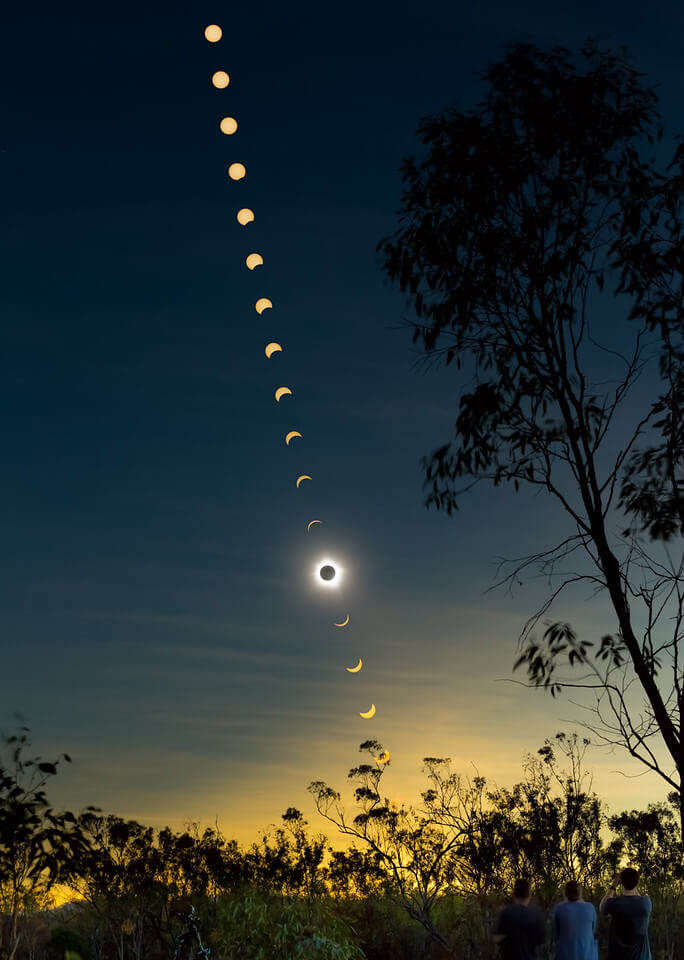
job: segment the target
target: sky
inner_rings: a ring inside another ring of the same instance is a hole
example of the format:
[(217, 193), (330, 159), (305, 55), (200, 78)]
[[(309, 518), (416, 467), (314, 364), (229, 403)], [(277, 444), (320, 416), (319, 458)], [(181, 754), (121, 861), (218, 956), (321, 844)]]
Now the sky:
[[(684, 10), (677, 4), (583, 3), (351, 3), (256, 4), (16, 5), (2, 16), (0, 67), (5, 98), (0, 135), (2, 246), (0, 415), (2, 419), (0, 728), (11, 733), (19, 711), (41, 756), (72, 755), (49, 789), (52, 802), (78, 810), (88, 804), (154, 826), (217, 822), (226, 835), (247, 843), (292, 805), (322, 831), (306, 787), (320, 779), (342, 791), (362, 740), (377, 738), (392, 754), (383, 782), (390, 796), (417, 801), (424, 756), (450, 756), (455, 769), (509, 786), (522, 775), (522, 758), (580, 716), (572, 704), (510, 683), (517, 635), (548, 591), (544, 580), (529, 578), (511, 595), (492, 587), (498, 557), (519, 557), (550, 546), (570, 531), (553, 504), (537, 495), (481, 485), (453, 518), (425, 509), (420, 458), (450, 438), (462, 383), (455, 371), (422, 368), (405, 322), (411, 311), (383, 275), (375, 245), (395, 229), (402, 157), (417, 151), (418, 120), (453, 103), (472, 110), (485, 94), (481, 75), (519, 38), (577, 50), (588, 34), (605, 34), (607, 47), (628, 46), (648, 85), (657, 84), (665, 137), (651, 152), (669, 163), (683, 92)], [(596, 789), (614, 811), (664, 798), (662, 783), (623, 755), (592, 749), (587, 756)], [(551, 609), (594, 640), (616, 628), (607, 605), (584, 588)], [(625, 309), (606, 292), (596, 324), (613, 344)], [(327, 557), (343, 570), (333, 589), (322, 589), (313, 571)], [(246, 179), (233, 183), (225, 173), (233, 161), (246, 164)], [(234, 217), (240, 207), (253, 208), (256, 222), (242, 228)], [(224, 31), (217, 45), (204, 40), (204, 27), (216, 22)], [(229, 72), (231, 84), (220, 91), (209, 80), (216, 69)], [(236, 135), (220, 134), (222, 116), (238, 119)], [(260, 251), (265, 264), (250, 273), (243, 259)], [(259, 317), (253, 303), (264, 295), (275, 305)], [(275, 339), (284, 349), (266, 360), (263, 346)], [(282, 384), (294, 391), (277, 405), (272, 392)], [(303, 434), (285, 446), (289, 429)], [(374, 702), (376, 717), (360, 718)]]

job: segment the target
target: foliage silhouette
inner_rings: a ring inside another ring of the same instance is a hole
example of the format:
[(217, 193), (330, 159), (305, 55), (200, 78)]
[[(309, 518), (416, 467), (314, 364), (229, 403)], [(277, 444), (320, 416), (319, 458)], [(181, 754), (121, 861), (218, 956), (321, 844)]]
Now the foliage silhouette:
[(677, 798), (671, 795), (669, 803), (649, 804), (646, 811), (630, 810), (608, 818), (608, 824), (616, 837), (615, 845), (627, 861), (639, 864), (640, 883), (646, 884), (653, 903), (653, 923), (663, 944), (664, 956), (671, 960), (676, 956), (678, 908), (684, 896), (684, 865), (679, 855), (681, 836), (678, 826)]
[[(531, 43), (518, 43), (482, 77), (490, 86), (480, 110), (462, 114), (454, 107), (420, 122), (419, 133), (428, 154), (419, 162), (411, 156), (401, 165), (404, 189), (396, 234), (380, 242), (384, 270), (408, 297), (418, 319), (410, 324), (428, 362), (472, 366), (476, 386), (461, 393), (454, 438), (423, 460), (428, 505), (452, 514), (464, 493), (482, 480), (535, 487), (550, 494), (575, 530), (553, 548), (516, 561), (502, 583), (513, 584), (528, 566), (538, 566), (554, 585), (553, 594), (523, 628), (515, 669), (525, 667), (529, 685), (545, 687), (554, 696), (566, 687), (591, 691), (594, 719), (586, 726), (606, 744), (619, 744), (677, 792), (681, 792), (684, 716), (684, 677), (679, 649), (684, 612), (684, 552), (661, 563), (645, 551), (640, 539), (681, 542), (684, 526), (684, 253), (679, 206), (684, 188), (684, 143), (679, 144), (664, 176), (640, 159), (632, 141), (645, 133), (650, 144), (662, 137), (655, 91), (643, 88), (625, 50), (611, 55), (590, 38), (580, 49), (588, 70), (580, 75), (564, 46), (544, 52)], [(583, 580), (608, 593), (616, 621), (615, 636), (604, 636), (596, 650), (592, 639), (579, 639), (569, 622), (548, 622), (541, 642), (531, 632), (565, 587)], [(626, 319), (635, 330), (629, 352), (600, 344), (586, 307), (590, 285), (603, 292), (607, 271), (621, 271), (614, 295), (624, 293), (636, 299)], [(615, 455), (607, 448), (636, 378), (656, 355), (663, 391), (630, 420), (629, 436)], [(613, 391), (589, 378), (588, 356), (618, 366)], [(560, 562), (579, 551), (590, 572), (558, 573)], [(639, 684), (645, 702), (639, 709), (631, 699), (632, 680)], [(611, 531), (615, 513), (630, 524), (618, 534)], [(559, 673), (558, 667), (582, 668), (582, 677)]]
[(58, 813), (50, 806), (44, 789), (50, 778), (57, 774), (60, 759), (71, 762), (67, 754), (52, 762), (44, 761), (38, 757), (26, 758), (25, 751), (30, 744), (28, 727), (21, 727), (18, 733), (1, 737), (5, 749), (0, 757), (0, 909), (11, 918), (6, 936), (8, 956), (12, 956), (18, 945), (20, 936), (19, 921), (21, 910), (41, 893), (47, 892), (56, 883), (65, 878), (87, 848), (87, 842), (73, 813), (66, 811)]
[(395, 804), (384, 796), (393, 763), (377, 764), (383, 746), (371, 739), (359, 747), (370, 760), (349, 771), (357, 810), (348, 819), (337, 792), (317, 781), (310, 788), (328, 819), (359, 845), (334, 851), (323, 834), (312, 833), (300, 810), (288, 806), (278, 826), (267, 830), (258, 842), (246, 847), (225, 840), (219, 829), (188, 824), (184, 831), (158, 830), (89, 808), (71, 826), (80, 831), (81, 844), (54, 874), (84, 898), (50, 913), (37, 908), (41, 902), (30, 896), (33, 880), (26, 874), (13, 960), (58, 960), (68, 948), (94, 960), (170, 960), (179, 923), (171, 917), (174, 902), (181, 898), (194, 907), (203, 941), (215, 960), (260, 960), (273, 955), (351, 960), (423, 960), (446, 955), (495, 960), (492, 923), (519, 872), (534, 874), (536, 899), (547, 911), (562, 895), (561, 890), (570, 873), (584, 882), (587, 897), (597, 902), (616, 869), (631, 862), (642, 874), (641, 885), (654, 901), (653, 940), (654, 953), (673, 960), (684, 941), (678, 796), (644, 810), (625, 810), (608, 818), (584, 768), (586, 742), (561, 733), (550, 739), (524, 761), (523, 774), (511, 787), (501, 787), (478, 774), (470, 780), (453, 771), (448, 758), (428, 757), (423, 760), (424, 787), (417, 807)]

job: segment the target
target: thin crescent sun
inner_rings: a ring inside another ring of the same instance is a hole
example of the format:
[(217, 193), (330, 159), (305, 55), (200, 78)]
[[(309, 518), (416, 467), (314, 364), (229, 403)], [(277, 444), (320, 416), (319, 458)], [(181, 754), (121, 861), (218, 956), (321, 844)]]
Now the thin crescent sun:
[(313, 479), (308, 475), (302, 475), (300, 476), (299, 476), (296, 482), (296, 486), (298, 489), (302, 481), (307, 479), (309, 480)]
[(375, 704), (372, 704), (370, 708), (367, 712), (360, 712), (360, 716), (365, 719), (368, 719), (374, 717), (376, 710)]
[(276, 389), (275, 394), (275, 399), (278, 403), (283, 395), (292, 394), (292, 390), (288, 387), (283, 386)]
[(313, 519), (315, 520), (310, 521), (307, 526), (307, 531), (309, 532), (313, 524), (320, 524), (323, 522), (317, 519)]
[(358, 663), (355, 667), (351, 668), (345, 668), (348, 672), (353, 673), (359, 672), (361, 670), (363, 663), (361, 658), (360, 657)]
[(349, 623), (350, 619), (350, 615), (348, 613), (346, 617), (342, 622), (333, 624), (338, 627), (344, 627)]
[(278, 352), (282, 352), (283, 348), (279, 343), (275, 342), (270, 342), (265, 349), (265, 353), (266, 357), (270, 359), (273, 353)]
[(288, 432), (285, 438), (285, 443), (289, 446), (291, 440), (296, 437), (302, 437), (302, 434), (299, 432), (295, 430)]

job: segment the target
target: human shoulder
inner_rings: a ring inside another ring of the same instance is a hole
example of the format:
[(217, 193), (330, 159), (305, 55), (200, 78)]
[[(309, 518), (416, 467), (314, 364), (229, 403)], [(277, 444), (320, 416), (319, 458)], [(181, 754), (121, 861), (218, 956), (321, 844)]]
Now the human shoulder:
[(613, 896), (604, 901), (600, 905), (600, 911), (604, 914), (610, 914), (614, 912), (617, 899), (619, 899), (615, 896)]
[(504, 932), (508, 926), (511, 918), (513, 904), (506, 904), (499, 912), (497, 918), (495, 932)]

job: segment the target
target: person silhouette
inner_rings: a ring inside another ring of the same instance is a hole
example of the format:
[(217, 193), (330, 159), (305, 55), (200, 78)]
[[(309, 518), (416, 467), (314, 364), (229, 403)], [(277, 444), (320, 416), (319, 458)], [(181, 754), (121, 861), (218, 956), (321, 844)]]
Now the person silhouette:
[(569, 880), (564, 887), (565, 900), (554, 907), (552, 927), (555, 944), (554, 960), (598, 960), (598, 947), (596, 937), (597, 914), (593, 904), (583, 900), (581, 885), (575, 880)]
[[(601, 913), (610, 917), (608, 948), (608, 960), (652, 960), (648, 931), (648, 927), (653, 904), (648, 896), (642, 896), (637, 889), (639, 876), (635, 869), (628, 867), (615, 877), (611, 885), (598, 906)], [(622, 887), (622, 895), (617, 895), (618, 881)]]
[(538, 948), (546, 942), (544, 916), (539, 907), (530, 904), (532, 890), (530, 880), (523, 878), (515, 880), (512, 902), (505, 907), (498, 916), (494, 934), (494, 941), (500, 948), (502, 960), (538, 960)]

